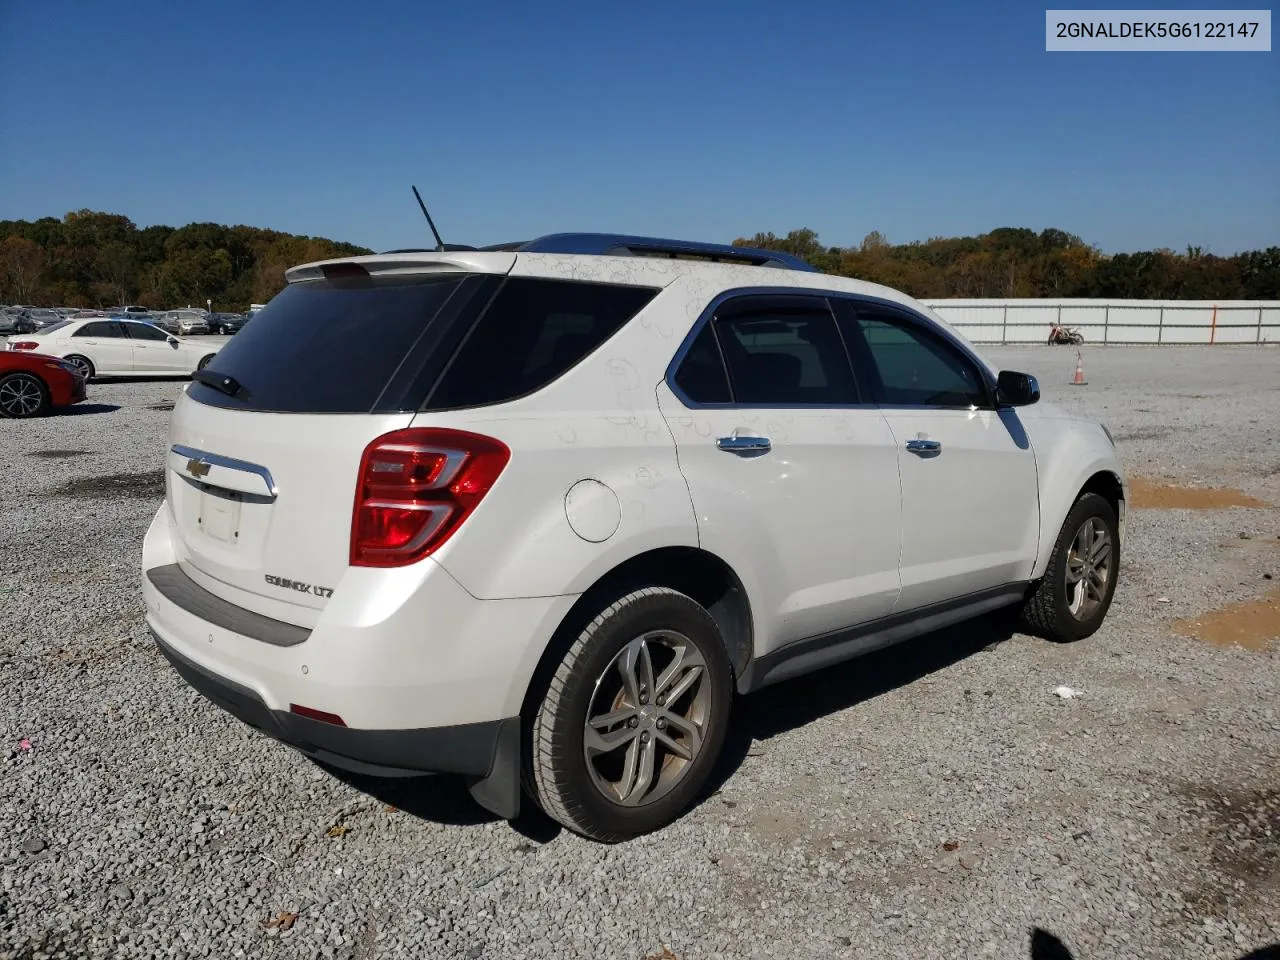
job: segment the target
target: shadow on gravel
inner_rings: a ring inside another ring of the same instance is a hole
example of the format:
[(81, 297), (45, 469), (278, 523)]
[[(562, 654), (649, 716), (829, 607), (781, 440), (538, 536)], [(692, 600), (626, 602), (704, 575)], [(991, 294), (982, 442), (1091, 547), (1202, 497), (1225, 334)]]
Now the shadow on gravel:
[(80, 499), (101, 499), (122, 497), (141, 499), (164, 498), (164, 469), (137, 473), (125, 473), (105, 476), (85, 477), (70, 481), (55, 491), (58, 495)]
[(127, 377), (112, 377), (107, 380), (98, 379), (93, 381), (95, 386), (123, 384), (172, 383), (182, 383), (190, 378), (186, 376), (143, 376), (139, 375)]
[[(457, 826), (471, 826), (498, 821), (498, 817), (481, 807), (471, 796), (463, 778), (445, 775), (398, 778), (380, 778), (353, 773), (312, 760), (336, 779), (361, 792), (410, 815), (441, 824)], [(521, 814), (509, 825), (517, 832), (538, 844), (551, 842), (563, 829), (543, 813), (527, 797), (522, 800)]]
[(1015, 631), (1014, 618), (1006, 611), (962, 623), (768, 688), (737, 700), (731, 728), (708, 790), (708, 796), (731, 778), (746, 757), (753, 741), (762, 741), (876, 697), (917, 680), (1009, 639)]
[(119, 405), (99, 403), (81, 403), (73, 406), (62, 408), (57, 412), (56, 416), (80, 416), (110, 413), (120, 409)]
[[(1085, 958), (1074, 954), (1061, 939), (1046, 930), (1037, 927), (1031, 930), (1029, 960), (1085, 960)], [(1274, 943), (1240, 955), (1236, 960), (1280, 960), (1280, 943)]]
[(94, 451), (63, 449), (54, 449), (52, 450), (41, 450), (28, 452), (27, 456), (46, 459), (65, 459), (82, 456), (91, 456), (96, 455)]
[[(736, 701), (731, 727), (723, 751), (699, 804), (723, 786), (743, 762), (753, 741), (764, 740), (896, 689), (1009, 639), (1015, 630), (1013, 620), (1006, 611), (964, 623), (772, 687)], [(499, 819), (479, 806), (471, 797), (462, 778), (441, 775), (398, 779), (367, 777), (313, 761), (334, 778), (405, 813), (446, 825), (477, 825)], [(563, 830), (525, 797), (520, 815), (510, 827), (537, 844), (549, 843)]]

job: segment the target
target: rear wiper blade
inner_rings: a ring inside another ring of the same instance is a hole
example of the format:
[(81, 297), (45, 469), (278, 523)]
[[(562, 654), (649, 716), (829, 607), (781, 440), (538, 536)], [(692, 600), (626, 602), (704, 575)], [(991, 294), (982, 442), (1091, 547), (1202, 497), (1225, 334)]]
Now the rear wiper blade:
[(192, 380), (218, 390), (231, 397), (235, 397), (242, 393), (244, 389), (242, 385), (232, 377), (206, 369), (195, 371), (192, 375)]

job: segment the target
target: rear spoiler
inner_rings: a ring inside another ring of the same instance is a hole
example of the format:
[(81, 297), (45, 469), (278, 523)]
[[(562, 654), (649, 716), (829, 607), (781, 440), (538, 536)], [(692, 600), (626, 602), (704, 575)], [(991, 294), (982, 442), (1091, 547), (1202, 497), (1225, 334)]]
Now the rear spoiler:
[(446, 251), (441, 252), (421, 251), (372, 255), (319, 261), (290, 268), (284, 274), (288, 283), (362, 276), (375, 277), (401, 276), (448, 272), (457, 272), (502, 275), (509, 273), (517, 260), (514, 252)]

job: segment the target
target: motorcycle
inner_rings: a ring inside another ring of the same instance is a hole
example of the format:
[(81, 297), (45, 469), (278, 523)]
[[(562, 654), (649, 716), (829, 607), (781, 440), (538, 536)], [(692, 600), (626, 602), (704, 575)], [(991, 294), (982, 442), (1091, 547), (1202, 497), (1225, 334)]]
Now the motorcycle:
[(1052, 345), (1058, 344), (1077, 345), (1082, 344), (1084, 340), (1083, 334), (1070, 327), (1061, 326), (1054, 324), (1051, 329), (1047, 344)]

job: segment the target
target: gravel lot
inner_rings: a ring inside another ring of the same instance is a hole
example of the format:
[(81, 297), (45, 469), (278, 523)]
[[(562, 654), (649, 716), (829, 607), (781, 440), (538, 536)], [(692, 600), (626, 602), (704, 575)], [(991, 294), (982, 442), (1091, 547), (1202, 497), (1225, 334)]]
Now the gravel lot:
[[(89, 401), (71, 413), (36, 422), (0, 421), (0, 762), (0, 956), (148, 957), (152, 956), (622, 958), (1028, 957), (1032, 927), (1060, 936), (1076, 957), (1237, 957), (1280, 939), (1280, 651), (1220, 647), (1174, 632), (1175, 622), (1232, 601), (1260, 598), (1280, 585), (1280, 509), (1133, 510), (1119, 596), (1103, 631), (1079, 645), (1056, 646), (1014, 633), (998, 619), (961, 627), (740, 701), (718, 792), (667, 831), (612, 848), (585, 842), (531, 813), (512, 826), (474, 808), (461, 785), (444, 778), (395, 785), (346, 783), (233, 720), (186, 688), (153, 648), (144, 626), (137, 583), (140, 541), (158, 502), (167, 410), (182, 388), (178, 382), (91, 384)], [(1115, 433), (1131, 474), (1168, 482), (1229, 487), (1280, 505), (1280, 352), (1272, 348), (1084, 348), (1088, 387), (1070, 388), (1074, 350), (1036, 347), (988, 349), (1002, 364), (1039, 374), (1046, 397), (1100, 417)], [(1085, 692), (1063, 701), (1050, 692), (1062, 683)]]

